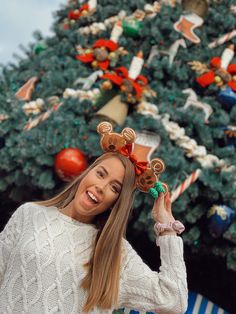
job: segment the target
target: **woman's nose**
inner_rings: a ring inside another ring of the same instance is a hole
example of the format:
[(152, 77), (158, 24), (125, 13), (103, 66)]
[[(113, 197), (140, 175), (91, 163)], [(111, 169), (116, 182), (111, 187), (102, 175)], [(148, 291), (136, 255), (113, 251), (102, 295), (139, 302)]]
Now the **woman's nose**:
[(98, 193), (99, 194), (103, 194), (103, 192), (105, 188), (105, 184), (100, 184), (95, 186), (97, 194)]

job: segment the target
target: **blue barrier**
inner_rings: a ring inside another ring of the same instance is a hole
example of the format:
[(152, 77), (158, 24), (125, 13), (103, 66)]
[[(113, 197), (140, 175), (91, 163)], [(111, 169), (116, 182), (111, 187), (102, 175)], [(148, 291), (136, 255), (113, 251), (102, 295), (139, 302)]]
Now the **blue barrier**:
[[(188, 299), (188, 308), (185, 314), (229, 314), (231, 313), (227, 312), (212, 302), (210, 301), (205, 297), (198, 293), (193, 292), (189, 292)], [(139, 311), (132, 309), (123, 308), (118, 310), (113, 311), (113, 314), (120, 314), (124, 313), (127, 314), (154, 314), (156, 313), (150, 312)]]

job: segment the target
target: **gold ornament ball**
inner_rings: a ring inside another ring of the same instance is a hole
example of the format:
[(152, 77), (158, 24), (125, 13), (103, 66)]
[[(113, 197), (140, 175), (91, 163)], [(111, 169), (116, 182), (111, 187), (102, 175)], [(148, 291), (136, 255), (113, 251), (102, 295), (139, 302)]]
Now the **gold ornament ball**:
[(71, 25), (75, 24), (76, 21), (73, 19), (71, 19), (70, 22)]
[(134, 96), (130, 93), (128, 93), (127, 98), (128, 102), (133, 103), (134, 101)]
[(93, 68), (96, 68), (98, 66), (98, 62), (95, 60), (94, 60), (91, 65), (92, 65)]
[(104, 83), (103, 81), (102, 88), (104, 90), (110, 90), (112, 87), (112, 83), (109, 81), (105, 81)]
[(83, 10), (81, 13), (81, 16), (86, 17), (88, 16), (89, 12), (87, 10)]
[(232, 78), (233, 81), (236, 81), (236, 76), (235, 74)]
[(121, 85), (120, 87), (121, 91), (126, 92), (127, 92), (127, 89), (125, 85)]
[(114, 60), (116, 57), (116, 53), (114, 52), (110, 52), (108, 56), (109, 61), (110, 60)]
[(92, 52), (92, 49), (89, 48), (85, 50), (85, 54), (88, 54)]
[(77, 8), (75, 11), (74, 9), (74, 14), (79, 14), (79, 10)]
[(222, 80), (219, 76), (215, 76), (214, 80), (216, 84), (217, 84), (221, 82), (222, 82)]

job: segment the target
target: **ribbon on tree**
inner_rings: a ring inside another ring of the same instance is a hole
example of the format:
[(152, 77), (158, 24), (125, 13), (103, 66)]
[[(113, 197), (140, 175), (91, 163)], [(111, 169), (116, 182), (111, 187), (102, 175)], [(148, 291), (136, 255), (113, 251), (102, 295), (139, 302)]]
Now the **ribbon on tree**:
[(231, 77), (236, 74), (236, 64), (230, 64), (225, 71), (221, 65), (222, 63), (220, 58), (216, 57), (215, 57), (211, 59), (210, 65), (212, 70), (200, 76), (196, 79), (199, 84), (204, 88), (214, 83), (214, 82), (219, 83), (220, 83), (220, 86), (224, 84), (224, 83), (228, 85), (233, 91), (236, 91), (236, 81)]
[(110, 53), (116, 51), (118, 48), (118, 44), (115, 42), (111, 40), (99, 39), (94, 43), (93, 48), (89, 50), (84, 54), (83, 53), (78, 55), (76, 55), (76, 59), (79, 60), (84, 63), (91, 63), (93, 67), (98, 67), (102, 70), (105, 71), (109, 67), (111, 60), (110, 62), (109, 55)]
[(88, 3), (83, 4), (79, 9), (69, 11), (68, 14), (68, 18), (72, 20), (76, 20), (80, 18), (82, 16), (86, 16), (95, 12), (97, 4), (97, 0), (89, 0)]
[(88, 14), (89, 9), (89, 5), (87, 3), (83, 5), (78, 9), (74, 10), (68, 12), (68, 18), (72, 20), (76, 20), (80, 18), (82, 16), (84, 16), (84, 14)]
[(128, 93), (132, 92), (133, 90), (135, 91), (136, 99), (138, 100), (141, 98), (144, 86), (146, 86), (148, 82), (146, 77), (140, 75), (135, 79), (130, 78), (128, 70), (124, 67), (120, 67), (115, 69), (115, 73), (105, 73), (102, 77), (103, 79), (107, 79), (109, 80), (116, 85), (120, 87), (121, 91)]
[(90, 63), (95, 68), (99, 67), (101, 70), (105, 71), (112, 64), (117, 61), (119, 55), (126, 54), (126, 52), (123, 48), (119, 48), (118, 41), (123, 31), (123, 29), (120, 20), (114, 26), (111, 33), (109, 40), (104, 39), (100, 39), (96, 41), (93, 45), (91, 49), (84, 50), (79, 45), (78, 50), (79, 54), (76, 55), (76, 59), (84, 63)]
[(189, 63), (192, 69), (202, 74), (195, 80), (204, 88), (214, 83), (219, 87), (227, 85), (234, 91), (236, 91), (236, 82), (235, 78), (236, 70), (236, 64), (229, 64), (234, 55), (234, 45), (230, 45), (230, 46), (226, 48), (223, 52), (221, 57), (213, 57), (210, 62), (210, 69), (205, 65), (199, 62), (194, 61)]

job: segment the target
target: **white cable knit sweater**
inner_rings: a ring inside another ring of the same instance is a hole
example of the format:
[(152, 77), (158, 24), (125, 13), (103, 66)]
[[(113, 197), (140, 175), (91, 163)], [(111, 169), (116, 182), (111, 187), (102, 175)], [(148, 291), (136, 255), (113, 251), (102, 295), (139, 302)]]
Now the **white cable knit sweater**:
[[(54, 313), (75, 314), (83, 313), (82, 308), (87, 296), (86, 291), (80, 288), (80, 283), (85, 274), (85, 270), (82, 265), (89, 260), (92, 248), (92, 243), (97, 231), (94, 225), (82, 223), (62, 213), (55, 207), (46, 207), (31, 203), (25, 203), (16, 210), (0, 235), (0, 314), (7, 314), (27, 313), (32, 314), (50, 314)], [(123, 256), (121, 268), (119, 299), (116, 309), (124, 307), (145, 311), (150, 311), (161, 314), (183, 314), (187, 307), (187, 292), (186, 271), (183, 256), (183, 240), (178, 236), (165, 235), (160, 238), (159, 242), (161, 253), (161, 263), (160, 272), (152, 271), (142, 260), (128, 242), (124, 238), (122, 248)], [(112, 313), (112, 309), (106, 311), (95, 308), (89, 313), (96, 314), (105, 314)]]

